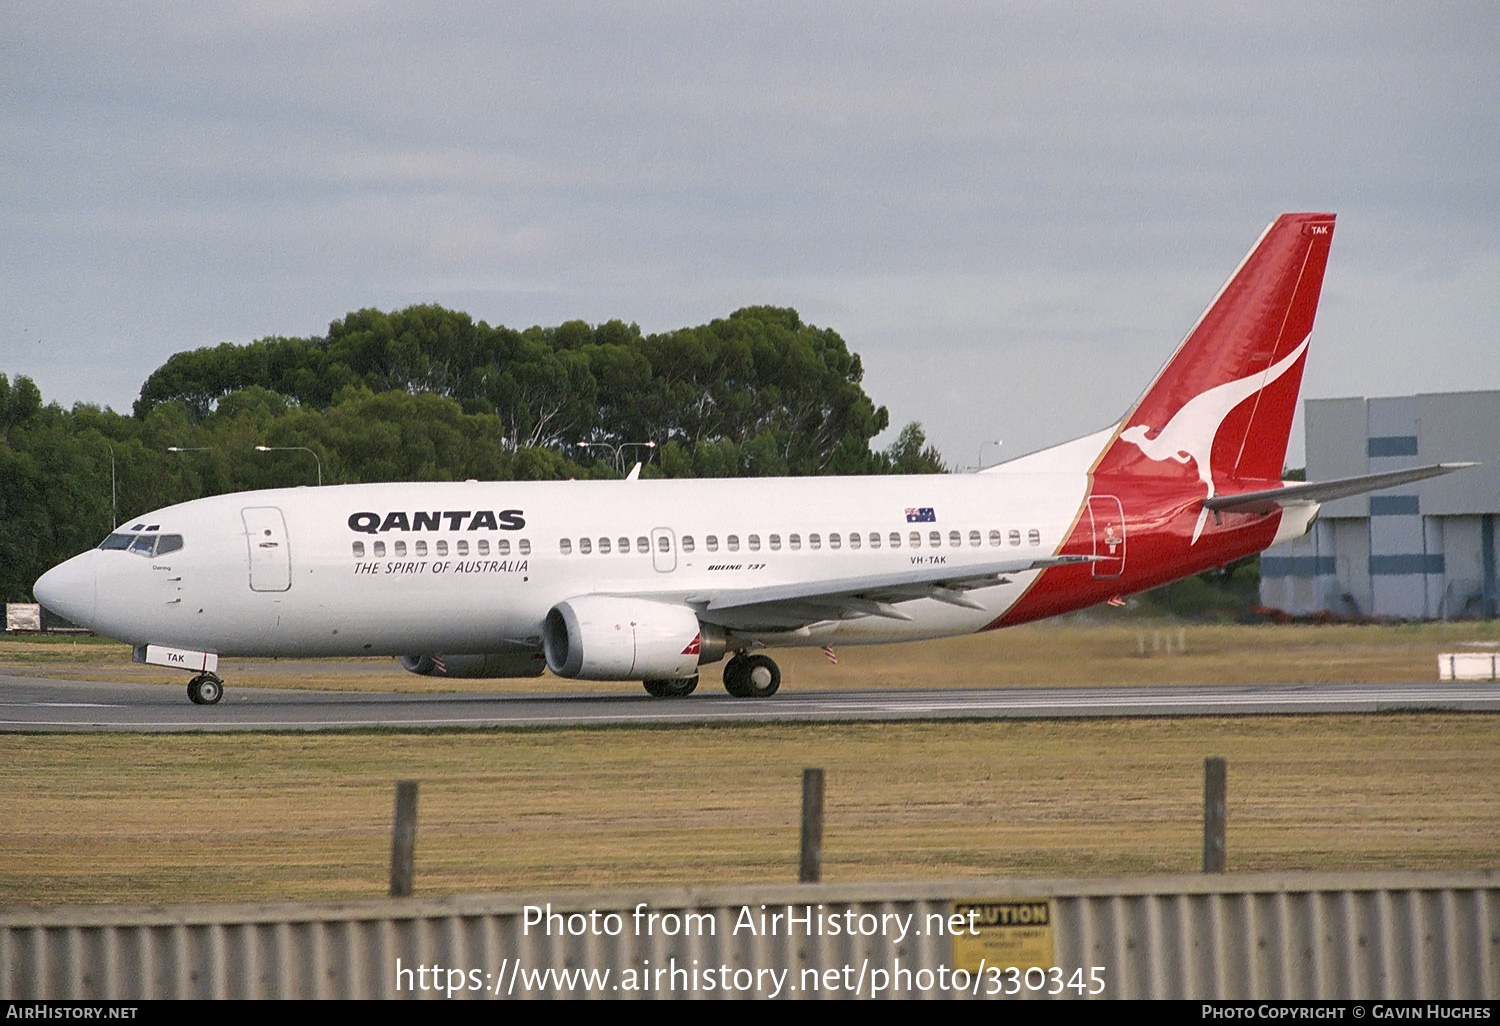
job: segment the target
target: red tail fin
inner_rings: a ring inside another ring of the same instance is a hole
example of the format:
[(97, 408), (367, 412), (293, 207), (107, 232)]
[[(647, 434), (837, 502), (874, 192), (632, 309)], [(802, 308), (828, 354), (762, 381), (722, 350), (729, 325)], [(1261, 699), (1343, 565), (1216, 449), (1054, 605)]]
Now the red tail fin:
[(1169, 477), (1196, 476), (1213, 495), (1217, 480), (1280, 478), (1334, 226), (1333, 214), (1285, 214), (1272, 223), (1123, 423), (1119, 435), (1100, 460), (1095, 472)]

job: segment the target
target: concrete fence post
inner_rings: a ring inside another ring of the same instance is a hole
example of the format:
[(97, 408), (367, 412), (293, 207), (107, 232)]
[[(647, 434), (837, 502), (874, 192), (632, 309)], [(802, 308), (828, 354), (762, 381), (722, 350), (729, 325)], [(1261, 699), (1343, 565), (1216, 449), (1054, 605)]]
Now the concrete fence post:
[(1224, 873), (1226, 866), (1226, 761), (1219, 757), (1205, 758), (1204, 766), (1203, 873)]
[(416, 834), (418, 795), (418, 782), (413, 780), (397, 781), (392, 840), (391, 869), (389, 896), (394, 897), (408, 897), (412, 894), (414, 881), (414, 858)]
[(820, 768), (806, 768), (803, 773), (801, 843), (799, 881), (803, 883), (817, 883), (821, 879), (824, 791), (824, 770)]

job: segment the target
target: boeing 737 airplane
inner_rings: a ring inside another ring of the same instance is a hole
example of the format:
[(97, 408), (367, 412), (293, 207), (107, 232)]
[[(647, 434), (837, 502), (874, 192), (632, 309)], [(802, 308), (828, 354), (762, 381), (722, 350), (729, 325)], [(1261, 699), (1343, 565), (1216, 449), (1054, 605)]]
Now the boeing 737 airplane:
[(639, 681), (656, 697), (686, 696), (696, 688), (699, 666), (729, 656), (722, 679), (731, 696), (764, 698), (778, 691), (781, 671), (762, 648), (890, 643), (991, 630), (1075, 610), (1216, 567), (1307, 532), (1322, 502), (1441, 474), (1468, 464), (1451, 464), (1317, 483), (1283, 483), (1280, 478), (1334, 226), (1332, 214), (1285, 214), (1272, 223), (1126, 417), (1099, 432), (968, 475), (771, 479), (588, 481), (363, 484), (229, 494), (192, 501), (141, 516), (36, 581), (35, 595), (49, 610), (136, 647), (137, 660), (192, 671), (189, 698), (210, 705), (222, 698), (219, 656), (398, 656), (411, 672), (447, 677), (515, 677), (551, 672), (572, 679)]

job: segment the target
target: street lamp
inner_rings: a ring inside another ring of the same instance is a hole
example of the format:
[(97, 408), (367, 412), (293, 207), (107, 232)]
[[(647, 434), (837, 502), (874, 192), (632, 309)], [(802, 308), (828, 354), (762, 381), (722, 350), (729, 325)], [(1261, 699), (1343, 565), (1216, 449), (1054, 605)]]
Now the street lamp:
[(110, 526), (111, 532), (119, 524), (117, 496), (117, 474), (115, 457), (112, 445), (100, 439), (109, 451), (111, 462), (111, 484), (112, 518)]
[(317, 465), (317, 478), (318, 486), (322, 487), (322, 481), (321, 460), (317, 453), (310, 448), (298, 446), (282, 447), (273, 447), (262, 445), (257, 445), (255, 449), (261, 452), (284, 451), (302, 451), (313, 455)]
[(576, 443), (579, 448), (601, 447), (610, 451), (610, 461), (616, 466), (617, 472), (624, 472), (620, 457), (623, 450), (632, 447), (642, 447), (653, 449), (657, 446), (654, 441), (638, 442), (628, 442), (616, 444), (605, 442), (582, 442)]
[(1004, 441), (998, 440), (993, 440), (980, 443), (979, 452), (978, 465), (977, 469), (981, 471), (985, 469), (983, 462), (983, 456), (985, 447), (989, 445), (1002, 446)]
[[(650, 449), (654, 449), (657, 444), (653, 441), (648, 441), (644, 442), (637, 442), (621, 443), (618, 447), (622, 454), (624, 449), (634, 447), (642, 447)], [(623, 464), (617, 460), (617, 469), (623, 470)]]

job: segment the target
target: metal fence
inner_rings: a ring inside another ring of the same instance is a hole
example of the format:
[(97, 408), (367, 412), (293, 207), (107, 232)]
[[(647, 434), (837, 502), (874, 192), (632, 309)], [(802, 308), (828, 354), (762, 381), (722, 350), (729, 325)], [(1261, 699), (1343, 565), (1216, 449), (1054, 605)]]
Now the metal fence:
[(1195, 875), (1087, 880), (980, 880), (932, 883), (777, 885), (386, 900), (359, 903), (0, 910), (0, 999), (633, 997), (956, 997), (960, 996), (1186, 998), (1494, 998), (1500, 995), (1500, 876), (1487, 872), (1446, 873), (1382, 872)]

